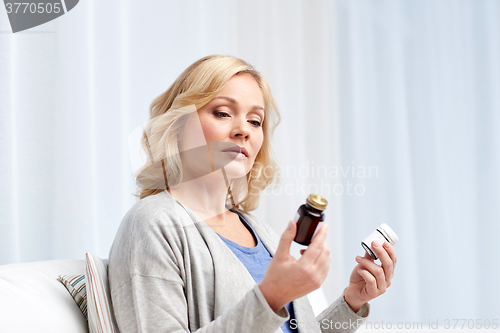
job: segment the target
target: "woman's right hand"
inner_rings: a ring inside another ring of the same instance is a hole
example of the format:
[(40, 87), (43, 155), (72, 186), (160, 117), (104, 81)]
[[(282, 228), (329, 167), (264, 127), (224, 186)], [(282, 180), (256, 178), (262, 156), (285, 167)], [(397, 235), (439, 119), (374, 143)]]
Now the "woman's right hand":
[(277, 250), (266, 271), (263, 279), (259, 285), (260, 290), (273, 310), (277, 312), (288, 303), (317, 289), (321, 286), (328, 273), (330, 265), (330, 251), (325, 241), (327, 230), (326, 222), (313, 238), (311, 243), (306, 250), (301, 250), (302, 256), (299, 260), (290, 255), (290, 246), (296, 234), (296, 222), (290, 221), (288, 227), (284, 232), (281, 237)]

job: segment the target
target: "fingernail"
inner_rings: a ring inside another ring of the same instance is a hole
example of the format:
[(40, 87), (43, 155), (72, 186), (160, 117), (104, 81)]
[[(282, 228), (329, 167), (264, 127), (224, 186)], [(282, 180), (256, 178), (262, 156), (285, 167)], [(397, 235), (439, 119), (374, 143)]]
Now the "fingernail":
[(374, 246), (372, 247), (379, 247), (380, 246), (379, 242), (375, 241), (374, 241), (372, 245)]
[(287, 228), (287, 230), (291, 230), (292, 228), (292, 222), (289, 222)]
[(363, 258), (361, 256), (357, 256), (356, 259), (357, 262), (360, 262)]
[(388, 242), (384, 242), (383, 246), (387, 249), (391, 248), (390, 247), (390, 244)]

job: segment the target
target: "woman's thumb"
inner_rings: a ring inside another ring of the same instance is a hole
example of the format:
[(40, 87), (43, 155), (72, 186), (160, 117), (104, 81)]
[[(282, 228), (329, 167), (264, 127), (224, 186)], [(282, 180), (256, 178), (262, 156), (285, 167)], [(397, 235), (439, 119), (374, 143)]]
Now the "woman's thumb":
[(276, 254), (289, 254), (290, 247), (291, 243), (295, 237), (296, 235), (296, 222), (290, 220), (286, 229), (283, 233), (280, 240)]

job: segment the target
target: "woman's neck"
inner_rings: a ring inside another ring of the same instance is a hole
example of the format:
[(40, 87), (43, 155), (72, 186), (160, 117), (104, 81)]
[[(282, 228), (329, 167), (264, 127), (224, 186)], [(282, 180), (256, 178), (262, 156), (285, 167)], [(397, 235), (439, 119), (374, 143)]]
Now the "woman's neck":
[(201, 217), (205, 221), (213, 219), (223, 223), (227, 215), (226, 200), (228, 188), (221, 169), (209, 174), (180, 184), (174, 188), (167, 190), (171, 195), (176, 198), (184, 205), (188, 207)]

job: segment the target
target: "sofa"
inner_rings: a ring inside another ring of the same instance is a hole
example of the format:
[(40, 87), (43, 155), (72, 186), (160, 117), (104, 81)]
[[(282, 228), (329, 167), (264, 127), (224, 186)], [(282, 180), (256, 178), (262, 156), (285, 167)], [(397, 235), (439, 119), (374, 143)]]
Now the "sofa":
[(12, 264), (0, 266), (0, 332), (5, 333), (49, 332), (54, 333), (84, 333), (89, 332), (87, 321), (75, 301), (58, 277), (62, 274), (71, 275), (85, 274), (85, 260), (54, 260), (29, 263)]
[[(119, 333), (114, 319), (107, 278), (107, 262), (88, 252), (83, 260), (56, 260), (4, 265), (0, 266), (0, 333), (29, 333), (33, 332), (46, 333), (89, 333)], [(318, 290), (308, 295), (317, 315), (325, 307), (326, 299), (322, 291)], [(81, 276), (79, 286), (84, 288), (82, 292), (76, 295), (76, 286), (72, 293), (71, 289), (61, 282), (60, 276)], [(84, 309), (76, 297), (83, 295), (86, 300)]]
[[(107, 279), (107, 262), (88, 252), (84, 260), (56, 260), (4, 265), (0, 266), (0, 333), (26, 333), (30, 332), (71, 333), (105, 332), (118, 333), (112, 310)], [(72, 277), (77, 283), (78, 290), (72, 289), (67, 280)]]

